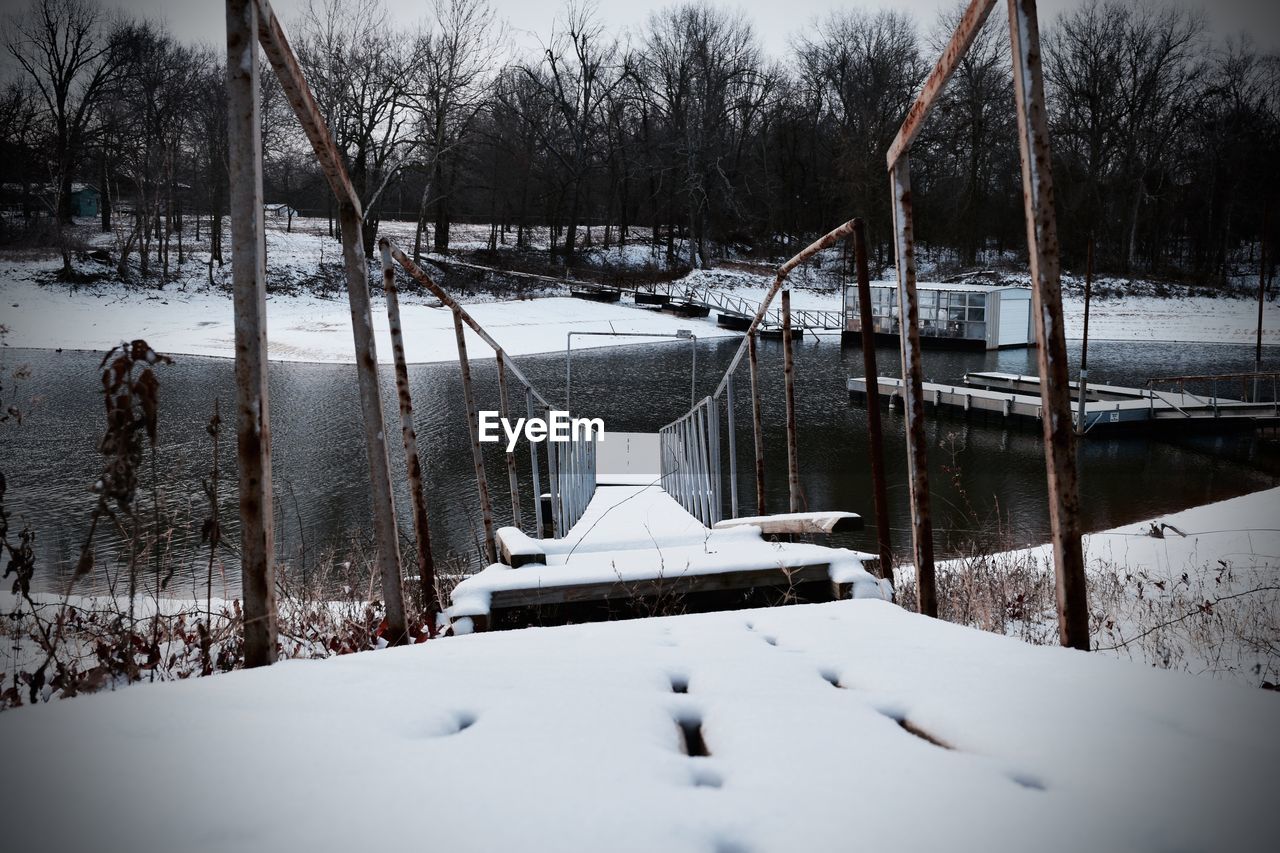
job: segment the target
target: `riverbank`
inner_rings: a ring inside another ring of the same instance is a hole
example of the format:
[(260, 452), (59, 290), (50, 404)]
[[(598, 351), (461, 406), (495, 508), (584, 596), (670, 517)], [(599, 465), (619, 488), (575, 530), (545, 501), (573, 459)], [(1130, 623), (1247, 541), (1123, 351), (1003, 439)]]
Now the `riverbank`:
[[(123, 340), (143, 338), (157, 351), (169, 354), (234, 357), (234, 329), (230, 296), (217, 292), (148, 292), (111, 287), (78, 292), (70, 296), (53, 288), (28, 285), (6, 286), (3, 296), (10, 347), (85, 350), (108, 350)], [(575, 349), (661, 341), (689, 328), (701, 339), (738, 334), (704, 322), (624, 306), (563, 297), (537, 299), (469, 304), (466, 309), (513, 356), (564, 350), (567, 332), (623, 332), (656, 335), (652, 338), (583, 338), (574, 342)], [(276, 295), (267, 299), (268, 349), (272, 361), (347, 363), (354, 362), (350, 311), (344, 299)], [(458, 357), (452, 314), (448, 309), (407, 301), (400, 306), (407, 361), (413, 363), (455, 361)], [(393, 355), (384, 301), (375, 298), (373, 319), (380, 362), (390, 363)], [(492, 358), (491, 349), (468, 328), (468, 355), (473, 358)]]
[[(1089, 340), (1100, 341), (1255, 344), (1258, 325), (1257, 300), (1225, 296), (1153, 295), (1122, 295), (1123, 287), (1114, 283), (1106, 288), (1109, 296), (1090, 300)], [(764, 297), (771, 282), (765, 276), (728, 270), (690, 273), (688, 280), (725, 288), (741, 298), (758, 301)], [(1081, 340), (1084, 333), (1084, 304), (1082, 283), (1064, 274), (1063, 312), (1067, 340)], [(794, 273), (793, 310), (842, 310), (840, 290), (804, 290), (802, 273)], [(1264, 304), (1263, 345), (1280, 345), (1280, 303), (1272, 301)]]
[[(1083, 536), (1083, 544), (1090, 599), (1091, 645), (1098, 653), (1159, 667), (1234, 681), (1251, 686), (1280, 683), (1280, 488), (1273, 488)], [(976, 553), (938, 565), (940, 615), (946, 619), (1047, 646), (1058, 643), (1052, 549), (1046, 545), (994, 553)], [(914, 568), (904, 564), (895, 573), (900, 596), (914, 601)]]
[[(103, 280), (106, 268), (93, 262), (77, 261), (77, 274), (99, 280), (72, 288), (55, 283), (59, 260), (47, 254), (0, 256), (0, 325), (7, 327), (7, 344), (14, 347), (104, 351), (127, 339), (144, 338), (160, 353), (228, 357), (234, 356), (230, 266), (207, 268), (207, 240), (188, 248), (185, 264), (175, 268), (174, 281), (163, 288), (146, 288)], [(323, 233), (323, 222), (298, 221), (294, 233), (268, 229), (268, 335), (271, 360), (346, 364), (354, 361), (350, 314), (341, 282), (337, 245)], [(607, 304), (568, 298), (563, 289), (552, 285), (535, 288), (518, 300), (509, 286), (457, 294), (477, 320), (513, 355), (562, 351), (568, 331), (648, 333), (666, 337), (686, 328), (702, 339), (738, 335), (716, 325), (715, 318), (689, 319), (633, 307), (628, 303)], [(1111, 281), (1100, 283), (1089, 317), (1091, 340), (1253, 344), (1257, 334), (1257, 303), (1250, 299), (1196, 295), (1150, 296), (1163, 288)], [(407, 361), (427, 363), (457, 359), (451, 313), (411, 287), (401, 297)], [(772, 279), (768, 268), (735, 264), (723, 269), (692, 272), (671, 286), (710, 284), (755, 302), (762, 299)], [(828, 271), (813, 275), (804, 267), (791, 276), (795, 309), (840, 310), (839, 278)], [(1064, 312), (1068, 340), (1083, 335), (1083, 302), (1079, 282), (1065, 274)], [(375, 287), (373, 319), (380, 361), (390, 363), (391, 349), (385, 305)], [(1280, 306), (1271, 301), (1264, 310), (1263, 344), (1280, 345)], [(608, 256), (614, 263), (651, 267), (659, 261), (641, 245)], [(587, 348), (644, 343), (644, 338), (592, 337), (575, 340), (575, 347)], [(84, 226), (81, 237), (91, 246), (111, 250), (111, 237)], [(468, 330), (472, 357), (490, 358), (490, 349)]]

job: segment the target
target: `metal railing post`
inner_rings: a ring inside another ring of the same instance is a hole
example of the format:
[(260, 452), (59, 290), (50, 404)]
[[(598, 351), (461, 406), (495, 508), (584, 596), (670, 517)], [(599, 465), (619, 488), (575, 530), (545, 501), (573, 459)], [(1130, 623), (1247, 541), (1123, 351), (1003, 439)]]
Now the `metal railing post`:
[(756, 338), (754, 332), (748, 332), (748, 355), (752, 402), (754, 447), (755, 455), (755, 475), (757, 515), (764, 516), (766, 512), (764, 473), (764, 454), (759, 374)]
[(1055, 560), (1060, 644), (1087, 651), (1090, 647), (1088, 606), (1078, 503), (1077, 467), (1071, 417), (1057, 237), (1048, 124), (1041, 69), (1042, 56), (1035, 0), (1009, 0), (1009, 23), (1022, 176), (1042, 405), (1045, 416), (1042, 420), (1050, 507), (1051, 535)]
[(855, 219), (853, 241), (861, 332), (861, 340), (866, 380), (870, 464), (872, 472), (874, 506), (877, 524), (877, 538), (881, 576), (892, 581), (893, 577), (892, 555), (883, 444), (883, 430), (879, 400), (878, 371), (875, 347), (875, 340), (864, 224), (861, 219)]
[(423, 480), (420, 452), (416, 434), (395, 275), (389, 244), (385, 239), (379, 242), (383, 274), (383, 288), (386, 302), (396, 377), (397, 394), (401, 424), (402, 446), (406, 462), (409, 492), (413, 511), (412, 522), (414, 531), (421, 600), (428, 620), (428, 632), (435, 633), (435, 618), (441, 608), (435, 586), (433, 557), (431, 551), (428, 511)]
[(461, 372), (465, 407), (470, 438), (473, 463), (482, 515), (485, 555), (490, 564), (496, 562), (497, 556), (489, 491), (481, 447), (479, 442), (478, 415), (472, 385), (472, 381), (462, 320), (458, 312), (454, 310), (453, 315), (459, 360)]
[(905, 156), (892, 165), (890, 177), (893, 205), (899, 302), (899, 335), (903, 382), (904, 419), (907, 432), (907, 454), (912, 515), (912, 534), (919, 612), (931, 616), (937, 615), (930, 502), (927, 465), (927, 436), (924, 416), (923, 385), (920, 343), (909, 166)]
[[(542, 538), (544, 534), (544, 520), (542, 502), (541, 478), (539, 468), (538, 442), (528, 442), (530, 453), (536, 538)], [(526, 388), (525, 393), (527, 418), (532, 419), (534, 415), (533, 395), (531, 389)]]
[[(505, 452), (512, 509), (513, 525), (518, 528), (522, 527), (521, 509), (515, 455), (513, 451), (509, 450)], [(509, 412), (509, 406), (504, 357), (502, 351), (495, 352), (498, 377), (500, 416), (504, 420), (508, 418)]]
[(736, 444), (736, 422), (734, 384), (731, 376), (726, 387), (726, 400), (729, 466), (729, 485), (731, 517), (739, 516)]

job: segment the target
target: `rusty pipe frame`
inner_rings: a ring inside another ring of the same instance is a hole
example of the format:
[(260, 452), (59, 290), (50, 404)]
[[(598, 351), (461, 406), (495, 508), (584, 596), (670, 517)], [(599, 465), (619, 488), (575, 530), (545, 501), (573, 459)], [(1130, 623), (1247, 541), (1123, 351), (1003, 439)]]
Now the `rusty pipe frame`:
[(541, 406), (549, 411), (553, 407), (524, 374), (509, 354), (496, 341), (481, 324), (472, 317), (461, 304), (457, 301), (404, 253), (393, 241), (386, 237), (381, 237), (378, 245), (386, 244), (393, 258), (417, 281), (436, 297), (469, 327), (496, 353), (502, 353), (505, 363), (522, 387), (531, 392)]
[[(505, 454), (508, 473), (509, 487), (512, 506), (513, 527), (521, 528), (522, 524), (516, 461), (514, 452), (509, 450)], [(504, 419), (508, 419), (509, 409), (509, 401), (507, 387), (505, 361), (502, 352), (495, 353), (498, 376), (500, 416)]]
[(909, 109), (899, 130), (887, 152), (886, 159), (888, 169), (892, 171), (898, 162), (906, 156), (919, 133), (929, 112), (985, 22), (995, 4), (995, 0), (971, 0), (964, 12), (957, 27), (934, 68), (925, 80), (917, 97)]
[(242, 593), (244, 598), (244, 652), (246, 668), (271, 664), (276, 660), (277, 632), (274, 562), (274, 517), (272, 508), (271, 437), (268, 400), (268, 362), (259, 80), (256, 39), (257, 11), (251, 0), (226, 0), (226, 25), (231, 234), (235, 340), (236, 413)]
[(479, 501), (481, 506), (484, 537), (485, 556), (490, 564), (497, 562), (497, 553), (489, 489), (479, 437), (478, 413), (474, 395), (463, 322), (458, 311), (454, 309), (453, 316), (462, 383), (464, 400)]
[(387, 245), (379, 245), (383, 276), (383, 285), (393, 353), (403, 452), (405, 457), (409, 492), (413, 511), (412, 518), (419, 574), (420, 594), (430, 634), (436, 632), (435, 619), (441, 608), (435, 585), (434, 559), (431, 551), (429, 518), (423, 478), (420, 449), (416, 433), (398, 297), (393, 261)]
[(387, 642), (392, 645), (408, 642), (408, 635), (403, 605), (400, 546), (384, 420), (377, 371), (377, 358), (367, 266), (361, 245), (362, 227), (356, 208), (342, 203), (339, 211), (345, 271), (355, 350), (357, 380), (371, 490), (377, 561), (384, 599)]
[(1060, 644), (1087, 651), (1090, 647), (1088, 605), (1079, 514), (1077, 473), (1060, 284), (1059, 249), (1056, 227), (1048, 122), (1043, 85), (1036, 0), (1009, 0), (1008, 4), (1024, 200), (1042, 406), (1044, 414), (1042, 420), (1050, 505), (1051, 537), (1054, 555)]
[(798, 465), (798, 456), (794, 385), (794, 360), (791, 336), (792, 329), (790, 299), (790, 287), (782, 291), (781, 309), (782, 315), (782, 340), (784, 360), (784, 393), (789, 505), (789, 511), (795, 513), (802, 511), (802, 503)]
[(921, 614), (937, 617), (937, 607), (927, 455), (927, 437), (924, 408), (918, 299), (916, 289), (913, 224), (909, 161), (904, 157), (895, 164), (890, 176), (895, 234), (895, 250), (898, 284), (900, 353), (905, 387), (903, 388), (904, 416), (907, 434), (907, 455), (912, 516), (912, 541), (917, 585), (918, 609)]
[[(398, 533), (377, 376), (377, 357), (370, 310), (368, 269), (359, 246), (363, 219), (362, 205), (288, 39), (283, 26), (267, 0), (252, 0), (256, 14), (256, 36), (320, 163), (338, 203), (349, 304), (352, 318), (356, 365), (372, 490), (377, 557), (386, 609), (387, 637), (392, 645), (408, 639), (404, 613)], [(252, 55), (233, 58), (243, 71), (243, 61), (254, 62)], [(261, 154), (257, 153), (259, 170)]]
[(758, 308), (740, 344), (712, 395), (718, 398), (723, 395), (730, 377), (737, 369), (748, 348), (748, 342), (765, 319), (770, 304), (791, 272), (798, 266), (819, 252), (848, 237), (853, 232), (853, 220), (849, 220), (821, 237), (796, 254), (777, 269), (775, 279)]
[(258, 12), (258, 39), (306, 136), (311, 143), (323, 171), (338, 201), (352, 206), (358, 218), (363, 218), (361, 202), (351, 182), (340, 153), (334, 143), (321, 110), (315, 101), (282, 23), (276, 15), (268, 0), (253, 0)]
[[(881, 577), (893, 582), (892, 555), (884, 458), (883, 428), (879, 403), (868, 398), (867, 406), (870, 462), (873, 484), (873, 497), (877, 526), (877, 538)], [(864, 225), (861, 219), (856, 219), (853, 239), (855, 269), (857, 281), (864, 373), (869, 388), (878, 388), (878, 371), (875, 347), (875, 336)]]
[(749, 369), (751, 392), (754, 451), (754, 464), (756, 495), (756, 514), (762, 516), (766, 514), (764, 448), (763, 438), (761, 397), (756, 338), (754, 331), (747, 334), (747, 345), (749, 356)]

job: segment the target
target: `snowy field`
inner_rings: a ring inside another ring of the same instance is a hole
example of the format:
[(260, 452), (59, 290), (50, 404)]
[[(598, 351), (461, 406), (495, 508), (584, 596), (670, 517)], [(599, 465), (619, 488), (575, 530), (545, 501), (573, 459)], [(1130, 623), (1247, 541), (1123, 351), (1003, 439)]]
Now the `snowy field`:
[[(9, 346), (106, 351), (123, 339), (144, 338), (161, 353), (231, 357), (234, 353), (229, 265), (213, 271), (216, 287), (208, 286), (207, 252), (196, 246), (173, 282), (161, 290), (103, 283), (70, 291), (51, 283), (60, 263), (52, 257), (40, 260), (0, 258), (0, 323), (7, 327)], [(268, 296), (269, 357), (281, 361), (352, 362), (353, 352), (350, 317), (344, 294), (328, 299), (307, 292), (307, 283), (321, 264), (335, 265), (340, 259), (339, 245), (325, 234), (324, 220), (296, 220), (294, 233), (268, 229), (268, 272), (274, 284), (289, 292)], [(515, 301), (497, 301), (480, 295), (467, 307), (509, 352), (518, 355), (562, 350), (567, 331), (628, 331), (668, 335), (687, 327), (703, 338), (737, 335), (716, 326), (715, 318), (685, 319), (619, 304), (608, 305), (558, 296)], [(1095, 340), (1253, 343), (1257, 324), (1257, 304), (1249, 299), (1139, 296), (1094, 300), (1089, 335)], [(456, 359), (451, 315), (432, 301), (411, 294), (401, 298), (408, 360), (421, 363)], [(691, 285), (709, 284), (758, 302), (772, 280), (769, 265), (738, 263), (726, 269), (692, 272), (686, 281)], [(840, 309), (840, 291), (812, 289), (828, 279), (802, 268), (792, 274), (794, 309)], [(665, 261), (648, 246), (634, 244), (609, 251), (589, 250), (599, 259), (631, 266), (660, 265)], [(385, 304), (374, 294), (374, 318), (380, 359), (389, 363), (391, 353)], [(1083, 301), (1073, 286), (1064, 300), (1068, 338), (1082, 335)], [(1280, 306), (1271, 302), (1265, 307), (1264, 344), (1280, 344)], [(460, 231), (458, 249), (482, 248), (488, 227), (468, 226)], [(574, 342), (583, 348), (641, 343), (644, 339), (595, 337)], [(412, 242), (412, 225), (392, 222), (383, 228), (408, 248)], [(111, 249), (111, 238), (85, 226), (82, 231), (91, 245)], [(473, 357), (490, 357), (489, 349), (468, 332)], [(82, 270), (102, 273), (105, 268), (88, 263)], [(1114, 292), (1120, 287), (1111, 280), (1104, 289)], [(827, 267), (836, 261), (833, 255), (822, 260)]]
[[(55, 289), (26, 284), (4, 286), (3, 301), (9, 346), (106, 351), (124, 339), (142, 338), (161, 353), (229, 357), (234, 356), (234, 330), (230, 297), (216, 292), (150, 294), (118, 289), (69, 297)], [(563, 350), (568, 331), (616, 331), (671, 335), (680, 329), (694, 329), (699, 338), (737, 335), (700, 320), (689, 320), (618, 304), (604, 304), (562, 296), (520, 301), (475, 303), (466, 308), (512, 356)], [(354, 359), (350, 313), (345, 301), (305, 296), (274, 296), (268, 299), (269, 358), (279, 361), (351, 363)], [(403, 301), (401, 312), (407, 359), (410, 363), (456, 361), (457, 348), (451, 311), (424, 303)], [(374, 299), (374, 324), (380, 362), (391, 363), (392, 351), (384, 301)], [(662, 339), (593, 337), (574, 340), (575, 349), (656, 341)], [(467, 333), (469, 358), (491, 358), (493, 351), (468, 328)]]
[[(419, 848), (459, 851), (779, 851), (1268, 851), (1274, 849), (1273, 796), (1280, 787), (1280, 697), (1058, 648), (1044, 648), (920, 617), (878, 600), (475, 635), (410, 647), (121, 691), (0, 715), (5, 760), (0, 797), (12, 819), (5, 840), (16, 850), (338, 851)], [(696, 727), (705, 748), (681, 734)]]

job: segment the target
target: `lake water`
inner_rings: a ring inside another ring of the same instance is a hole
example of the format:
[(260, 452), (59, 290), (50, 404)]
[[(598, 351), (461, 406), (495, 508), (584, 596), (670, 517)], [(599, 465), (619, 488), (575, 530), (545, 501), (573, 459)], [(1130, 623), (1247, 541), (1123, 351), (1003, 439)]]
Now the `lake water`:
[[(15, 392), (25, 411), (22, 425), (0, 425), (0, 468), (7, 478), (12, 529), (28, 524), (37, 532), (37, 587), (60, 590), (77, 557), (95, 499), (88, 489), (102, 466), (95, 447), (103, 426), (97, 353), (6, 349), (5, 404)], [(318, 572), (326, 550), (369, 539), (370, 502), (354, 366), (272, 363), (270, 377), (278, 547), (282, 559)], [(1086, 530), (1097, 530), (1269, 487), (1280, 483), (1280, 462), (1273, 442), (1245, 433), (1165, 437), (1130, 436), (1088, 440), (1081, 451), (1081, 506)], [(1045, 472), (1039, 429), (1007, 428), (1002, 423), (934, 418), (928, 420), (933, 511), (938, 552), (945, 555), (975, 540), (993, 547), (1044, 542), (1048, 536)], [(211, 445), (205, 427), (217, 398), (225, 420), (221, 509), (225, 544), (218, 586), (232, 592), (238, 584), (235, 565), (234, 380), (231, 360), (181, 356), (159, 371), (161, 403), (157, 472), (173, 519), (177, 593), (203, 587), (206, 556), (198, 547), (199, 522), (208, 514), (200, 483), (211, 467)], [(868, 517), (867, 529), (840, 542), (874, 551), (865, 408), (849, 401), (844, 382), (862, 373), (860, 350), (810, 338), (796, 345), (799, 459), (809, 508), (852, 510)], [(410, 367), (436, 556), (475, 562), (480, 534), (458, 366), (446, 363)], [(691, 388), (688, 342), (574, 351), (573, 408), (576, 414), (602, 417), (609, 431), (653, 431), (686, 411)], [(1090, 347), (1092, 381), (1138, 386), (1149, 377), (1252, 370), (1253, 349), (1241, 346), (1095, 342)], [(760, 342), (769, 510), (786, 511), (781, 342)], [(926, 378), (953, 382), (972, 369), (1035, 374), (1034, 349), (989, 353), (925, 353)], [(909, 553), (909, 517), (902, 415), (885, 413), (891, 525), (898, 554)], [(749, 388), (745, 360), (738, 375), (740, 493), (745, 515), (753, 508)], [(563, 400), (564, 357), (558, 354), (520, 358), (521, 366), (550, 401)], [(735, 339), (698, 344), (698, 395), (712, 391), (737, 346)], [(505, 468), (497, 445), (486, 445), (497, 523), (510, 523)], [(481, 408), (497, 409), (496, 372), (492, 360), (472, 362)], [(412, 531), (398, 434), (390, 443), (402, 534)], [(394, 373), (384, 367), (382, 381), (389, 429), (395, 425)], [(897, 376), (897, 351), (880, 349), (881, 373)], [(524, 447), (518, 453), (527, 517), (530, 476)], [(102, 591), (106, 578), (99, 572), (79, 584), (77, 591)], [(9, 381), (19, 366), (30, 372), (20, 382)], [(1276, 348), (1269, 349), (1265, 363), (1276, 363)]]

